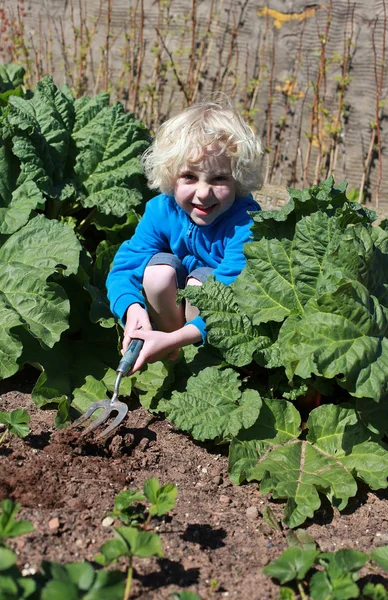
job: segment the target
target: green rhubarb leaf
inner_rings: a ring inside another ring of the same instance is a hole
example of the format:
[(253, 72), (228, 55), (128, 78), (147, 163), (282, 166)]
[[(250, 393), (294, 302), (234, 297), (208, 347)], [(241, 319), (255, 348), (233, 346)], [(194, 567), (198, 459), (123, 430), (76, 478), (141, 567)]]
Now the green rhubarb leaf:
[(368, 291), (362, 284), (354, 281), (342, 285), (333, 293), (327, 293), (310, 300), (303, 315), (284, 324), (279, 333), (279, 342), (282, 348), (282, 355), (287, 368), (287, 373), (290, 379), (295, 375), (306, 379), (315, 374), (329, 379), (337, 377), (339, 383), (354, 396), (360, 398), (371, 398), (378, 402), (388, 391), (388, 380), (385, 374), (388, 369), (388, 313)]
[(182, 295), (190, 299), (191, 303), (199, 308), (201, 314), (206, 321), (206, 326), (208, 334), (208, 342), (220, 350), (228, 363), (237, 366), (243, 366), (250, 363), (255, 352), (271, 345), (272, 341), (267, 332), (254, 326), (250, 318), (245, 315), (239, 308), (232, 288), (217, 281), (213, 278), (209, 278), (202, 287), (187, 286)]
[(276, 578), (282, 584), (286, 583), (295, 579), (299, 580), (303, 580), (310, 569), (314, 564), (317, 558), (320, 554), (320, 550), (305, 550), (298, 548), (288, 548), (282, 553), (280, 557), (270, 563), (262, 570), (263, 574)]
[(14, 132), (13, 143), (13, 152), (20, 160), (21, 171), (18, 180), (18, 184), (33, 180), (43, 192), (53, 195), (55, 186), (62, 184), (66, 173), (67, 161), (71, 143), (71, 133), (74, 121), (74, 108), (72, 99), (58, 89), (53, 82), (51, 77), (44, 77), (37, 85), (32, 98), (27, 99), (14, 97), (10, 98), (8, 120)]
[(19, 169), (17, 162), (10, 149), (7, 145), (3, 145), (0, 149), (0, 234), (10, 235), (26, 224), (32, 211), (37, 208), (43, 208), (45, 201), (40, 190), (34, 182), (26, 182), (18, 186), (16, 181)]
[[(243, 431), (232, 441), (230, 449), (229, 470), (231, 479), (238, 484), (245, 479), (262, 481), (260, 489), (263, 493), (271, 493), (273, 498), (287, 499), (284, 521), (291, 527), (297, 527), (314, 514), (321, 504), (319, 493), (324, 493), (339, 510), (345, 509), (349, 498), (357, 493), (356, 478), (363, 480), (374, 489), (387, 488), (388, 466), (388, 455), (386, 446), (366, 428), (358, 418), (355, 410), (346, 406), (324, 405), (312, 411), (306, 425), (309, 432), (305, 440), (299, 438), (300, 416), (294, 407), (287, 402), (264, 400), (259, 420), (250, 430)], [(283, 424), (281, 415), (284, 411)]]
[(37, 216), (21, 229), (8, 238), (0, 249), (0, 355), (3, 355), (4, 361), (0, 368), (0, 376), (7, 377), (19, 370), (17, 360), (21, 354), (22, 346), (12, 329), (21, 324), (38, 340), (51, 347), (58, 341), (62, 333), (68, 326), (69, 302), (63, 288), (58, 284), (47, 281), (48, 277), (60, 269), (65, 269), (66, 273), (73, 273), (77, 271), (80, 245), (71, 229), (55, 221), (50, 221), (42, 216)]
[(295, 232), (292, 228), (282, 236), (275, 238), (263, 238), (256, 242), (249, 242), (244, 249), (248, 264), (232, 286), (239, 306), (242, 313), (248, 315), (255, 325), (270, 321), (281, 321), (290, 314), (303, 313), (305, 303), (327, 284), (327, 277), (325, 273), (325, 265), (329, 259), (331, 249), (339, 233), (340, 229), (336, 221), (323, 213), (318, 212), (302, 219), (296, 224)]
[(3, 94), (6, 91), (14, 89), (19, 86), (23, 85), (24, 80), (25, 70), (22, 66), (14, 63), (8, 64), (0, 64), (0, 90)]
[(296, 408), (289, 402), (277, 400), (270, 400), (264, 398), (259, 418), (253, 426), (240, 432), (231, 442), (229, 454), (229, 475), (234, 484), (241, 484), (245, 479), (249, 481), (254, 478), (253, 473), (257, 465), (259, 456), (263, 456), (273, 447), (280, 446), (289, 442), (295, 442), (299, 436), (301, 420), (300, 415)]
[(186, 392), (182, 393), (174, 391), (170, 400), (163, 400), (159, 402), (158, 409), (166, 413), (169, 419), (180, 428), (191, 433), (195, 439), (200, 440), (220, 438), (228, 439), (238, 434), (241, 429), (251, 427), (258, 418), (262, 403), (259, 393), (251, 389), (240, 391), (240, 382), (237, 373), (231, 369), (220, 370), (215, 367), (209, 367), (188, 380)]
[(363, 423), (373, 432), (381, 436), (384, 435), (388, 437), (388, 410), (387, 412), (388, 395), (385, 395), (379, 403), (378, 403), (366, 398), (361, 398), (356, 400), (356, 408)]
[(24, 438), (29, 434), (30, 430), (29, 426), (27, 424), (30, 420), (30, 416), (26, 410), (22, 409), (15, 409), (9, 413), (5, 412), (0, 412), (0, 423), (6, 424), (8, 428), (9, 432), (15, 435), (20, 438)]
[(149, 514), (153, 516), (161, 516), (168, 513), (175, 506), (177, 491), (177, 487), (171, 483), (164, 484), (163, 486), (159, 486), (159, 482), (156, 478), (152, 477), (145, 481), (144, 486), (144, 493), (149, 502), (151, 502), (151, 506), (149, 509)]
[[(84, 207), (91, 208), (96, 207), (99, 212), (122, 217), (132, 209), (140, 204), (143, 198), (139, 185), (143, 175), (138, 156), (147, 149), (150, 143), (150, 138), (146, 127), (131, 114), (126, 114), (122, 105), (118, 103), (111, 107), (106, 105), (106, 96), (104, 95), (101, 102), (95, 100), (76, 103), (76, 118), (73, 135), (77, 149), (75, 171), (79, 184), (83, 186), (85, 193), (81, 200)], [(88, 106), (91, 101), (92, 106)]]
[(140, 402), (145, 409), (151, 412), (160, 412), (159, 402), (163, 397), (165, 391), (171, 389), (174, 379), (174, 362), (168, 361), (159, 361), (147, 365), (140, 373), (138, 372), (133, 376), (134, 380), (134, 386)]

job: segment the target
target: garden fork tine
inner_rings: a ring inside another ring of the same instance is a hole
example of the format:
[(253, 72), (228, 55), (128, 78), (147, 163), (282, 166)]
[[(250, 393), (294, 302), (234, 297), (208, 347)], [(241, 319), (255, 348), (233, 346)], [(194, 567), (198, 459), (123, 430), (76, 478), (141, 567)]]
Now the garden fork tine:
[(113, 397), (109, 400), (105, 400), (97, 401), (90, 405), (85, 413), (74, 422), (72, 426), (78, 426), (87, 421), (96, 410), (103, 408), (102, 414), (83, 431), (81, 435), (86, 435), (95, 430), (108, 419), (112, 412), (117, 412), (117, 415), (112, 423), (97, 436), (99, 438), (105, 437), (119, 425), (125, 417), (128, 411), (128, 405), (118, 400), (119, 388), (122, 377), (128, 373), (134, 364), (145, 341), (138, 339), (133, 339), (118, 366), (116, 371), (117, 375), (115, 382)]

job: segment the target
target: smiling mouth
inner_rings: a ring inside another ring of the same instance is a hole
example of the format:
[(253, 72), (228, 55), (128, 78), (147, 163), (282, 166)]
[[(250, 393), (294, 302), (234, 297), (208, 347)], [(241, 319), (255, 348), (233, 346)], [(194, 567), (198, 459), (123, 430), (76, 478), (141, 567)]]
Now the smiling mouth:
[(215, 209), (217, 205), (216, 204), (208, 206), (202, 206), (194, 204), (193, 203), (193, 207), (201, 214), (209, 214), (213, 210)]

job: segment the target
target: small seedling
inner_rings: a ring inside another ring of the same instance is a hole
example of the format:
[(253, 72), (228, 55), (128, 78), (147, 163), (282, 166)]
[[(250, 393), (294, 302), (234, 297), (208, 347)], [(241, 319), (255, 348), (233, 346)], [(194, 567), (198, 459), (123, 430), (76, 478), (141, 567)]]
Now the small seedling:
[(111, 600), (122, 600), (124, 588), (124, 575), (119, 571), (112, 571), (104, 570), (96, 571), (92, 565), (88, 562), (78, 563), (70, 563), (63, 565), (58, 564), (54, 562), (43, 562), (41, 568), (41, 573), (46, 582), (41, 595), (41, 600), (65, 599), (68, 600), (80, 600), (83, 598), (97, 599), (108, 598)]
[(0, 424), (5, 425), (5, 429), (4, 433), (0, 436), (0, 445), (3, 443), (6, 437), (9, 433), (13, 434), (20, 438), (26, 437), (29, 433), (30, 429), (27, 423), (30, 422), (30, 417), (27, 411), (23, 409), (16, 409), (11, 412), (0, 412)]
[[(169, 512), (175, 505), (177, 490), (176, 486), (170, 483), (160, 486), (156, 478), (150, 478), (144, 482), (143, 493), (138, 490), (121, 492), (115, 499), (113, 516), (122, 521), (126, 525), (114, 528), (115, 538), (105, 543), (100, 549), (101, 553), (95, 557), (96, 562), (104, 566), (110, 565), (124, 556), (128, 561), (126, 584), (123, 600), (128, 600), (132, 582), (134, 557), (143, 558), (154, 556), (163, 557), (163, 553), (160, 536), (147, 530), (153, 516), (161, 516)], [(142, 502), (148, 500), (152, 505), (147, 509)]]
[[(310, 542), (288, 548), (275, 560), (270, 563), (263, 569), (263, 573), (277, 579), (281, 585), (291, 582), (295, 583), (301, 599), (321, 600), (325, 599), (336, 600), (341, 600), (360, 597), (361, 590), (357, 582), (359, 576), (358, 572), (369, 560), (375, 562), (383, 569), (388, 571), (388, 546), (374, 549), (369, 556), (363, 552), (351, 549), (342, 549), (335, 552), (322, 552), (318, 549), (313, 549)], [(374, 600), (387, 600), (387, 595), (382, 594), (383, 588), (377, 585), (368, 584), (362, 591), (364, 597)], [(292, 588), (287, 586), (281, 588), (280, 600), (295, 600), (295, 594)], [(317, 565), (321, 570), (314, 569)]]
[(0, 521), (0, 547), (4, 545), (6, 539), (16, 537), (33, 531), (34, 529), (33, 525), (28, 520), (15, 520), (15, 517), (20, 508), (21, 504), (15, 504), (11, 499), (6, 499), (1, 502)]

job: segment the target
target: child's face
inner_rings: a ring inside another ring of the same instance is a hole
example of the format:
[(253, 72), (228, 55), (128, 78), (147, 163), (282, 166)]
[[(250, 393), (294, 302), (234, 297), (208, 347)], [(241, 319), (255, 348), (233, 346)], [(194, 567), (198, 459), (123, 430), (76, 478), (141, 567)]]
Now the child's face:
[(177, 203), (190, 217), (195, 224), (202, 225), (209, 225), (220, 215), (229, 209), (235, 200), (236, 192), (236, 183), (232, 175), (230, 160), (225, 154), (217, 155), (216, 151), (208, 148), (201, 161), (197, 164), (190, 164), (184, 165), (179, 174), (174, 189), (174, 196)]

